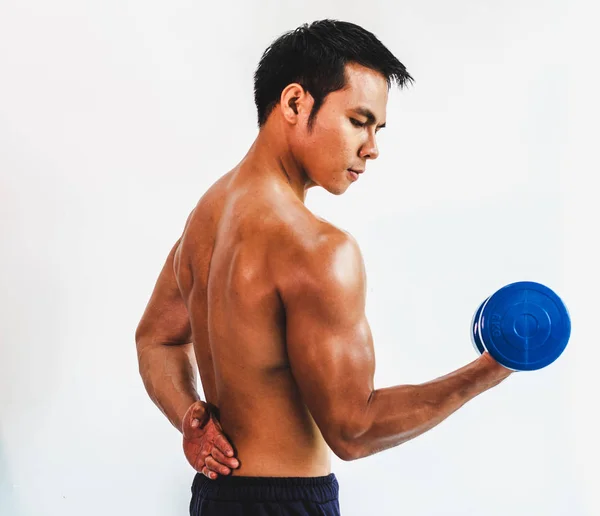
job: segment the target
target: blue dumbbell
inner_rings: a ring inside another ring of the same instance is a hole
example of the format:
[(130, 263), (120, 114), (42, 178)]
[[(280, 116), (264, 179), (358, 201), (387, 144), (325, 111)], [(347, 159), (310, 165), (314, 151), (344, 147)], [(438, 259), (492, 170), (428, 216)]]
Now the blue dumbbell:
[(533, 282), (517, 282), (505, 286), (486, 299), (476, 311), (471, 322), (471, 338), (476, 351), (481, 354), (486, 351), (498, 362), (507, 368), (517, 371), (527, 371), (540, 369), (552, 363), (562, 354), (570, 338), (571, 326), (569, 312), (560, 297), (549, 288), (541, 284)]

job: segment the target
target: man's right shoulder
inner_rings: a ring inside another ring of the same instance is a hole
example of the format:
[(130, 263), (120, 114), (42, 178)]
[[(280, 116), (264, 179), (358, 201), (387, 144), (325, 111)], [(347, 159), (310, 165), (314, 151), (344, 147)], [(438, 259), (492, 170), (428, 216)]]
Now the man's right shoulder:
[(364, 279), (364, 264), (358, 243), (351, 234), (322, 219), (318, 219), (318, 223), (309, 231), (298, 231), (290, 228), (288, 237), (276, 260), (276, 282), (280, 292), (291, 292), (299, 289), (312, 290), (331, 285), (351, 287)]

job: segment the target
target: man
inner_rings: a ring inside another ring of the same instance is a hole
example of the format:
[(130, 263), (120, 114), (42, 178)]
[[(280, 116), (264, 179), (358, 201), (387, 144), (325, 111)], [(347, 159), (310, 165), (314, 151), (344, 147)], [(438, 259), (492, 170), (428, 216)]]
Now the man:
[[(255, 75), (255, 94), (260, 132), (244, 159), (206, 192), (189, 217), (182, 235), (169, 255), (136, 334), (141, 376), (152, 399), (183, 434), (185, 455), (197, 472), (192, 489), (191, 514), (339, 514), (337, 481), (330, 468), (330, 449), (343, 460), (355, 460), (398, 445), (432, 428), (472, 398), (504, 380), (511, 373), (486, 354), (465, 367), (428, 383), (374, 389), (374, 349), (365, 311), (365, 270), (358, 246), (351, 236), (312, 214), (304, 205), (306, 190), (317, 185), (336, 195), (344, 193), (365, 172), (368, 161), (378, 158), (377, 132), (385, 126), (388, 92), (392, 81), (401, 86), (412, 79), (402, 64), (373, 34), (354, 24), (323, 19), (280, 36), (264, 53)], [(195, 359), (208, 404), (201, 403), (195, 388)]]

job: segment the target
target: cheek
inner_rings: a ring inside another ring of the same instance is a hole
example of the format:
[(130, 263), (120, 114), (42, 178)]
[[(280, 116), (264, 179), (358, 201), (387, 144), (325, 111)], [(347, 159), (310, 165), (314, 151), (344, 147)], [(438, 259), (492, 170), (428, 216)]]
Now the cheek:
[(344, 166), (349, 165), (346, 163), (353, 151), (353, 145), (355, 145), (356, 136), (350, 128), (350, 130), (343, 127), (338, 128), (329, 130), (325, 132), (321, 141), (321, 146), (320, 153), (324, 159), (330, 162), (338, 168), (340, 164)]
[(345, 168), (351, 166), (359, 144), (359, 132), (349, 124), (345, 123), (343, 119), (336, 119), (328, 123), (321, 123), (316, 126), (311, 134), (304, 141), (302, 153), (304, 163), (312, 175), (320, 180), (331, 179), (337, 180), (338, 176), (344, 173)]
[(349, 152), (353, 153), (360, 144), (361, 135), (361, 131), (353, 126), (347, 123), (340, 125), (338, 133), (339, 147), (341, 151), (345, 153), (346, 156)]

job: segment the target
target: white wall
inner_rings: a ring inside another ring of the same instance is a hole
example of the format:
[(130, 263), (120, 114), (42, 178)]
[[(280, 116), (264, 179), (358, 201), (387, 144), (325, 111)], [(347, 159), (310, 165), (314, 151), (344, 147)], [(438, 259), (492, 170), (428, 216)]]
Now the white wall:
[(189, 1), (1, 1), (0, 6), (0, 511), (3, 516), (138, 514), (162, 516), (187, 514), (193, 473), (180, 450), (180, 436), (147, 397), (138, 373), (133, 334), (164, 260), (197, 199), (214, 180), (238, 162), (256, 135), (251, 76), (264, 48), (278, 35), (304, 22), (330, 17), (356, 22), (375, 33), (404, 62), (417, 81), (410, 89), (390, 95), (386, 130), (380, 133), (381, 156), (343, 197), (312, 190), (306, 204), (317, 213), (354, 234), (362, 247), (369, 276), (368, 314), (375, 338), (377, 364), (376, 387), (426, 381), (457, 368), (476, 358), (469, 340), (470, 318), (481, 301), (506, 283), (522, 280), (542, 281), (562, 295), (571, 312), (574, 333), (561, 359), (542, 371), (515, 375), (498, 388), (481, 395), (432, 431), (405, 445), (351, 464), (334, 459), (343, 514), (482, 515), (588, 515), (600, 513), (596, 487), (598, 458), (596, 381), (599, 271), (597, 182), (598, 90), (596, 15), (591, 5), (564, 0), (350, 2), (346, 0), (291, 2), (260, 1), (205, 4)]

